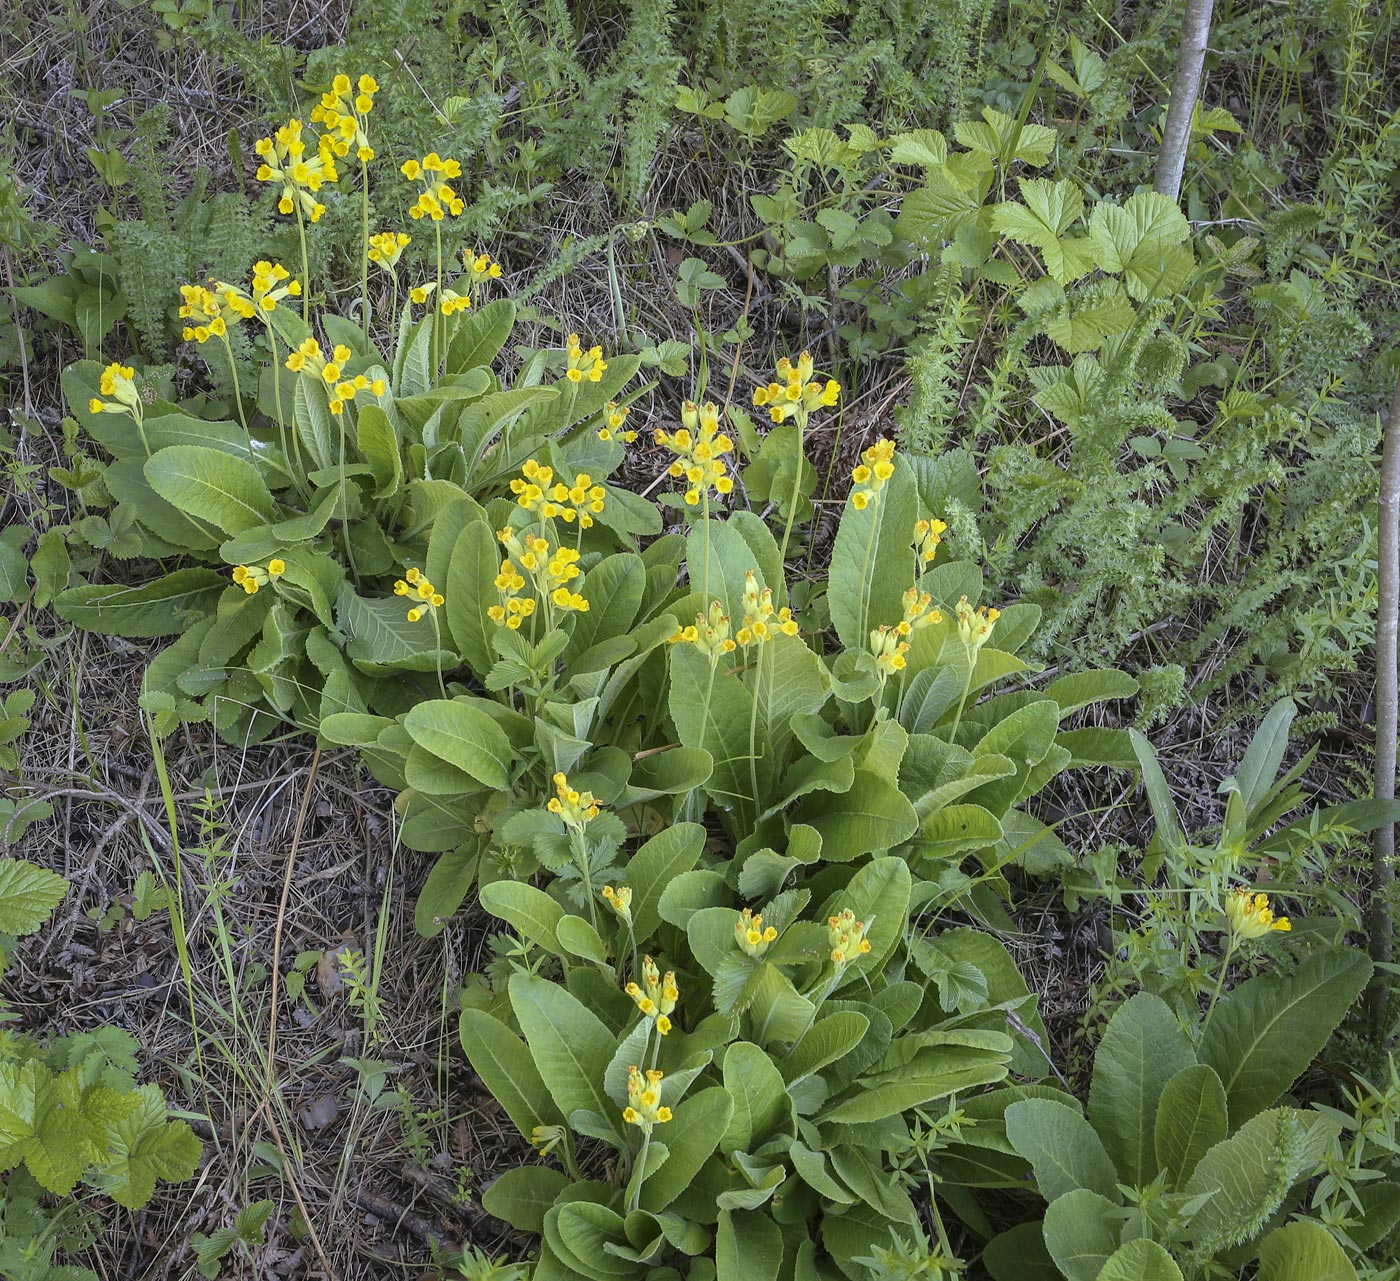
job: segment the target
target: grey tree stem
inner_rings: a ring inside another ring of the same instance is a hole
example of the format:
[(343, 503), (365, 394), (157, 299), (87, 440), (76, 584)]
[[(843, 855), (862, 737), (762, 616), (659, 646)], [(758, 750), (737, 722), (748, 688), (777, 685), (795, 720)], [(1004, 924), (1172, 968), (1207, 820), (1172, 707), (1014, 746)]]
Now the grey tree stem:
[(1154, 191), (1178, 201), (1195, 107), (1200, 89), (1213, 9), (1213, 0), (1186, 0), (1178, 57), (1154, 180)]

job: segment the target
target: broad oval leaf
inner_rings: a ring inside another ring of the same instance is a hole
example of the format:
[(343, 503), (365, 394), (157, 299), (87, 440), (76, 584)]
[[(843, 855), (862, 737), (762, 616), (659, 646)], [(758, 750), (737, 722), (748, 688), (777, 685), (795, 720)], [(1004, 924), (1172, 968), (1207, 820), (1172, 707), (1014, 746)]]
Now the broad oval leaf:
[(275, 503), (257, 468), (245, 459), (210, 448), (192, 445), (167, 447), (154, 454), (144, 465), (144, 475), (154, 491), (179, 510), (216, 525), (227, 534), (234, 535), (250, 528), (275, 522), (277, 513)]
[(514, 756), (508, 737), (495, 720), (474, 706), (453, 700), (435, 699), (416, 704), (404, 718), (404, 727), (415, 743), (490, 788), (505, 790), (510, 782), (509, 766)]

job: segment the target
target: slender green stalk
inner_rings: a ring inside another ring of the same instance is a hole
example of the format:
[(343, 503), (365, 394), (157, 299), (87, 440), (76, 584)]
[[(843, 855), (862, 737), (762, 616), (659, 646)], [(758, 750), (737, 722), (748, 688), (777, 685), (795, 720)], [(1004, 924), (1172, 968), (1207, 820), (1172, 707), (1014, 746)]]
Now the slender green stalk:
[(302, 295), (302, 315), (303, 321), (309, 324), (309, 309), (310, 291), (309, 264), (304, 220), (299, 204), (295, 205), (300, 248)]
[(794, 416), (798, 435), (794, 483), (780, 549), (780, 564), (785, 570), (787, 550), (798, 504), (805, 457), (805, 430), (809, 416), (800, 409)]
[(256, 468), (257, 462), (245, 409), (243, 403), (237, 365), (226, 332), (221, 338), (229, 363), (233, 385), (233, 392), (240, 422), (243, 429), (249, 460)]
[(1209, 1026), (1222, 991), (1227, 972), (1236, 947), (1236, 939), (1232, 930), (1223, 956), (1217, 978), (1201, 1029), (1201, 1035), (1204, 1035)]
[(443, 699), (447, 699), (442, 664), (442, 642), (440, 625), (437, 608), (429, 607), (435, 638), (435, 649), (436, 671), (440, 694)]
[(581, 832), (570, 828), (570, 838), (583, 882), (589, 914), (590, 921), (596, 932), (598, 923), (595, 899), (592, 882), (589, 854)]
[(362, 241), (361, 266), (362, 301), (362, 321), (367, 346), (371, 343), (370, 324), (370, 304), (368, 291), (369, 213), (369, 184), (368, 165), (362, 162), (362, 200), (361, 219)]

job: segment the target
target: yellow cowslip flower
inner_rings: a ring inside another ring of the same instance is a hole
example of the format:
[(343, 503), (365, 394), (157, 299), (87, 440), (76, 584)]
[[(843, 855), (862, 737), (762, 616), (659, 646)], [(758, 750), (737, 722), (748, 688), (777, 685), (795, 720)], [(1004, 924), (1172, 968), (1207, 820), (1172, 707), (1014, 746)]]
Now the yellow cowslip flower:
[(559, 1125), (544, 1125), (532, 1127), (529, 1143), (543, 1156), (547, 1156), (560, 1142), (564, 1141), (567, 1132), (566, 1127)]
[(213, 282), (223, 302), (242, 320), (272, 312), (285, 297), (301, 297), (302, 286), (283, 265), (261, 260), (254, 264), (250, 292), (245, 294), (239, 287), (220, 281)]
[(237, 585), (241, 586), (247, 595), (253, 595), (270, 582), (274, 582), (284, 574), (286, 569), (285, 562), (279, 558), (272, 558), (265, 568), (255, 566), (241, 565), (235, 566), (231, 572), (232, 581)]
[(602, 897), (624, 921), (630, 924), (632, 919), (630, 909), (633, 893), (629, 887), (619, 887), (615, 888), (611, 885), (604, 885), (602, 892)]
[(931, 596), (927, 593), (919, 593), (916, 588), (911, 587), (903, 596), (903, 617), (894, 629), (900, 636), (908, 636), (912, 632), (928, 626), (939, 624), (944, 620), (940, 610), (930, 608)]
[(1000, 610), (983, 605), (973, 609), (966, 596), (962, 596), (955, 608), (959, 635), (964, 644), (974, 651), (980, 648), (990, 638), (993, 626), (1000, 616)]
[(591, 382), (599, 382), (608, 366), (602, 358), (602, 348), (595, 345), (585, 352), (581, 346), (578, 333), (570, 333), (567, 338), (566, 350), (567, 364), (565, 375), (568, 380), (576, 384), (586, 379)]
[(439, 299), (439, 309), (442, 315), (449, 316), (461, 311), (468, 309), (472, 306), (472, 300), (470, 294), (460, 294), (452, 288), (444, 286)]
[(688, 643), (693, 645), (709, 658), (712, 666), (718, 663), (721, 656), (735, 651), (737, 644), (730, 636), (729, 617), (723, 614), (722, 602), (713, 600), (707, 614), (697, 614), (694, 625), (679, 628), (669, 639), (670, 644)]
[(1225, 912), (1231, 933), (1238, 939), (1247, 940), (1257, 939), (1272, 931), (1287, 932), (1291, 930), (1291, 923), (1288, 917), (1275, 918), (1270, 908), (1268, 895), (1261, 893), (1253, 893), (1246, 887), (1237, 887), (1226, 897)]
[(134, 368), (115, 362), (107, 365), (100, 377), (99, 389), (101, 396), (111, 398), (105, 401), (94, 397), (89, 400), (88, 409), (90, 413), (120, 413), (129, 415), (139, 422), (143, 417), (143, 405), (140, 393), (134, 383)]
[(316, 153), (308, 160), (302, 122), (294, 117), (273, 134), (255, 142), (255, 151), (263, 160), (256, 173), (257, 181), (282, 184), (282, 190), (277, 209), (284, 215), (299, 211), (314, 223), (322, 216), (326, 207), (314, 198), (324, 184), (338, 182), (334, 151), (329, 135), (323, 133), (318, 139)]
[(313, 338), (307, 338), (288, 357), (285, 364), (288, 369), (317, 379), (326, 386), (329, 396), (329, 410), (334, 415), (343, 414), (346, 405), (354, 401), (360, 392), (367, 391), (376, 396), (383, 396), (388, 388), (384, 378), (370, 379), (365, 373), (346, 377), (344, 365), (351, 360), (353, 352), (342, 344), (334, 347), (329, 360), (325, 359), (318, 342)]
[(736, 941), (741, 950), (751, 957), (760, 958), (765, 954), (771, 944), (778, 936), (777, 930), (771, 925), (764, 927), (762, 915), (754, 915), (752, 911), (746, 908), (740, 914), (735, 924), (735, 933)]
[(671, 1109), (660, 1105), (660, 1087), (664, 1074), (658, 1070), (648, 1070), (644, 1077), (638, 1066), (630, 1066), (628, 1072), (628, 1104), (622, 1114), (625, 1123), (637, 1126), (649, 1135), (654, 1125), (669, 1122), (672, 1118)]
[(404, 578), (396, 581), (394, 585), (394, 595), (413, 598), (417, 603), (407, 611), (407, 619), (411, 622), (417, 622), (427, 614), (435, 614), (437, 610), (445, 605), (445, 598), (433, 585), (419, 569), (411, 568), (406, 571)]
[(591, 792), (579, 792), (571, 787), (564, 772), (556, 772), (552, 778), (556, 791), (556, 796), (549, 799), (546, 808), (561, 818), (567, 826), (582, 831), (600, 812), (600, 808)]
[(621, 406), (615, 401), (610, 401), (605, 405), (603, 413), (603, 426), (596, 431), (599, 440), (608, 441), (615, 437), (625, 443), (632, 443), (637, 439), (636, 430), (623, 430), (625, 422), (631, 411), (630, 406)]
[(758, 589), (755, 572), (749, 569), (746, 574), (743, 602), (745, 612), (743, 624), (734, 637), (737, 643), (747, 649), (750, 645), (766, 643), (776, 634), (794, 636), (798, 634), (798, 624), (787, 607), (774, 611), (771, 588)]
[(857, 510), (863, 510), (873, 501), (877, 500), (880, 492), (893, 474), (893, 457), (895, 450), (894, 441), (886, 439), (877, 442), (863, 452), (862, 462), (853, 469), (852, 478), (856, 485), (862, 487), (852, 491), (852, 502)]
[(602, 486), (595, 485), (589, 473), (576, 473), (572, 485), (559, 481), (553, 484), (540, 508), (545, 517), (559, 517), (569, 524), (577, 519), (582, 529), (592, 528), (593, 522), (591, 513), (598, 514), (605, 509), (606, 492)]
[(373, 159), (375, 154), (369, 143), (366, 126), (367, 119), (373, 108), (373, 98), (379, 87), (373, 76), (361, 75), (353, 91), (348, 75), (339, 74), (334, 77), (331, 89), (311, 111), (311, 120), (322, 125), (331, 149), (337, 157), (346, 158), (353, 144), (358, 161), (365, 163)]
[(867, 923), (857, 921), (851, 909), (844, 909), (838, 914), (828, 918), (828, 940), (831, 950), (831, 959), (839, 974), (856, 956), (867, 954), (871, 951), (871, 945), (866, 937)]
[(525, 587), (525, 581), (510, 559), (504, 559), (493, 583), (501, 597), (499, 603), (488, 608), (487, 614), (492, 621), (511, 630), (519, 630), (524, 620), (533, 614), (536, 603), (533, 597), (524, 597), (519, 594)]
[(797, 417), (804, 426), (808, 417), (817, 408), (834, 406), (839, 400), (841, 389), (838, 381), (827, 379), (824, 386), (813, 380), (814, 362), (809, 352), (803, 351), (795, 364), (787, 356), (780, 359), (774, 369), (781, 381), (774, 381), (755, 390), (752, 401), (756, 407), (767, 407), (772, 422), (780, 423), (791, 417)]
[(921, 520), (915, 524), (913, 540), (917, 553), (926, 564), (934, 560), (944, 532), (948, 529), (947, 523), (939, 519)]
[(515, 494), (518, 506), (527, 511), (537, 511), (545, 501), (545, 490), (553, 482), (553, 472), (551, 468), (541, 465), (536, 458), (530, 458), (523, 464), (521, 477), (512, 479), (510, 486), (511, 492)]
[(479, 285), (488, 280), (499, 279), (502, 275), (502, 269), (499, 263), (494, 261), (484, 252), (474, 254), (469, 251), (464, 251), (464, 265), (472, 285)]
[(727, 495), (733, 490), (733, 481), (723, 457), (734, 449), (730, 436), (719, 432), (718, 408), (710, 402), (698, 407), (694, 402), (685, 401), (681, 410), (682, 427), (671, 434), (659, 428), (654, 431), (654, 441), (677, 455), (667, 470), (670, 476), (685, 479), (688, 486), (683, 496), (687, 505), (695, 507), (712, 486), (718, 494)]
[(401, 167), (401, 172), (411, 181), (419, 181), (422, 185), (420, 194), (409, 209), (410, 217), (416, 221), (426, 217), (435, 222), (441, 221), (447, 216), (460, 216), (464, 210), (464, 202), (447, 180), (461, 176), (462, 170), (459, 162), (452, 158), (444, 159), (435, 152), (430, 152), (420, 160), (409, 159)]
[(906, 656), (910, 647), (908, 643), (902, 639), (897, 629), (888, 625), (881, 625), (870, 633), (869, 638), (870, 651), (875, 660), (876, 670), (883, 682), (890, 675), (904, 670), (906, 666)]
[(396, 233), (387, 231), (374, 234), (369, 238), (368, 259), (390, 273), (396, 268), (404, 249), (411, 241), (411, 236), (401, 232)]
[(541, 535), (527, 534), (522, 541), (513, 530), (504, 529), (497, 532), (497, 539), (507, 547), (511, 560), (530, 576), (539, 595), (544, 596), (557, 608), (588, 613), (591, 604), (575, 590), (566, 585), (580, 579), (582, 572), (578, 564), (581, 555), (576, 549), (560, 546), (551, 551), (549, 541)]
[(669, 1016), (675, 1009), (680, 995), (676, 985), (674, 972), (668, 971), (663, 977), (651, 957), (643, 958), (642, 969), (643, 984), (639, 986), (635, 981), (627, 983), (624, 990), (637, 1006), (643, 1015), (653, 1020), (661, 1036), (668, 1034), (672, 1026)]

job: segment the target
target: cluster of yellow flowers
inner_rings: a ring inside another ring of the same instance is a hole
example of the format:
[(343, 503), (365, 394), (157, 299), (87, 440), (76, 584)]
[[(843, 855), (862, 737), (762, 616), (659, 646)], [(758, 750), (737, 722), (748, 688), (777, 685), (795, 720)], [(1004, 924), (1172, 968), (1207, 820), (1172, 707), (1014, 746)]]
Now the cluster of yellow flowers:
[(884, 624), (871, 631), (869, 638), (869, 649), (875, 659), (876, 669), (882, 681), (890, 675), (903, 671), (907, 664), (906, 656), (910, 647), (907, 641), (902, 640), (896, 628)]
[(591, 382), (598, 383), (608, 366), (602, 358), (602, 347), (595, 345), (585, 352), (581, 346), (579, 335), (571, 332), (567, 338), (566, 354), (567, 358), (566, 378), (573, 383), (578, 383), (586, 379)]
[(974, 650), (980, 649), (990, 637), (995, 623), (1000, 616), (1000, 610), (983, 605), (973, 609), (966, 596), (962, 596), (955, 608), (959, 635), (964, 645)]
[(629, 1103), (622, 1113), (624, 1123), (636, 1125), (649, 1135), (654, 1125), (669, 1122), (672, 1118), (671, 1108), (660, 1105), (660, 1086), (664, 1074), (658, 1070), (648, 1070), (644, 1076), (637, 1066), (629, 1067), (627, 1090)]
[(621, 887), (615, 888), (611, 885), (604, 885), (602, 892), (602, 896), (619, 916), (630, 924), (631, 920), (630, 906), (632, 901), (633, 893), (629, 887)]
[(186, 341), (194, 340), (201, 344), (213, 337), (224, 337), (227, 332), (227, 321), (223, 313), (225, 300), (237, 317), (246, 318), (254, 313), (250, 303), (245, 311), (242, 300), (236, 296), (221, 296), (200, 285), (182, 285), (180, 291), (183, 300), (178, 313), (181, 320), (192, 320), (200, 322), (193, 325), (187, 324), (182, 328), (182, 338)]
[(572, 486), (554, 479), (554, 471), (531, 458), (522, 465), (522, 476), (511, 481), (510, 486), (518, 505), (526, 511), (538, 511), (545, 518), (559, 518), (570, 524), (577, 518), (582, 529), (590, 529), (594, 522), (590, 513), (597, 514), (605, 510), (606, 490), (594, 484), (590, 473), (576, 473)]
[(272, 558), (268, 563), (265, 569), (254, 566), (242, 565), (235, 566), (231, 572), (231, 576), (234, 583), (241, 586), (247, 595), (253, 595), (270, 582), (274, 582), (284, 574), (286, 569), (285, 562), (279, 558)]
[(397, 265), (404, 249), (411, 241), (411, 237), (405, 233), (385, 231), (369, 236), (367, 256), (369, 260), (391, 273)]
[(499, 571), (493, 582), (501, 598), (499, 603), (488, 608), (487, 614), (492, 621), (511, 630), (518, 630), (524, 620), (534, 613), (536, 602), (534, 598), (518, 595), (525, 588), (525, 580), (508, 557), (502, 561)]
[(616, 401), (609, 401), (604, 408), (604, 424), (597, 432), (598, 439), (608, 441), (615, 437), (625, 443), (632, 443), (637, 439), (636, 430), (623, 429), (627, 418), (631, 411), (630, 406), (620, 406)]
[(942, 535), (948, 528), (947, 523), (939, 519), (920, 520), (915, 524), (913, 542), (918, 554), (926, 565), (934, 560), (939, 546), (942, 540)]
[(89, 412), (95, 414), (106, 412), (128, 414), (140, 421), (143, 412), (140, 394), (134, 384), (134, 368), (113, 362), (105, 368), (101, 376), (99, 389), (103, 397), (111, 397), (112, 401), (104, 401), (95, 397), (90, 399), (88, 406)]
[(1274, 931), (1287, 932), (1291, 930), (1291, 923), (1288, 917), (1275, 918), (1270, 908), (1268, 895), (1261, 893), (1252, 893), (1247, 887), (1237, 887), (1226, 899), (1225, 910), (1228, 923), (1232, 934), (1239, 938), (1247, 940), (1255, 939)]
[(690, 486), (683, 495), (686, 505), (695, 506), (711, 486), (721, 495), (729, 494), (734, 486), (723, 457), (734, 449), (731, 437), (719, 432), (718, 408), (708, 401), (703, 407), (687, 400), (682, 407), (682, 427), (671, 434), (659, 428), (654, 431), (654, 442), (668, 449), (677, 456), (667, 469), (671, 477), (684, 477)]
[(316, 152), (308, 158), (301, 120), (293, 118), (274, 133), (255, 142), (255, 151), (263, 160), (256, 173), (257, 181), (282, 184), (282, 192), (278, 205), (279, 212), (285, 215), (298, 211), (316, 223), (326, 209), (315, 197), (324, 184), (338, 182), (333, 143), (329, 135), (320, 134)]
[(814, 362), (809, 352), (803, 351), (795, 364), (787, 356), (780, 359), (774, 369), (779, 379), (755, 390), (752, 401), (756, 407), (767, 407), (772, 422), (780, 423), (796, 415), (804, 424), (808, 415), (818, 408), (834, 406), (839, 400), (841, 389), (838, 382), (828, 379), (824, 386), (813, 380)]
[(200, 322), (183, 327), (182, 338), (203, 344), (211, 337), (226, 337), (228, 326), (224, 308), (232, 312), (235, 322), (273, 311), (285, 297), (301, 297), (302, 286), (281, 263), (261, 260), (254, 264), (250, 295), (228, 282), (211, 280), (214, 290), (198, 285), (180, 286), (182, 302), (178, 315), (181, 319)]
[(931, 608), (931, 596), (912, 587), (903, 595), (903, 618), (895, 625), (881, 625), (870, 633), (869, 640), (870, 651), (876, 662), (876, 669), (882, 680), (905, 669), (909, 644), (903, 639), (919, 629), (941, 623), (943, 618), (941, 611)]
[(356, 158), (363, 163), (373, 160), (375, 154), (368, 141), (365, 122), (373, 107), (373, 98), (379, 87), (375, 79), (366, 73), (360, 76), (353, 92), (349, 76), (340, 73), (333, 78), (331, 91), (323, 95), (319, 103), (312, 109), (311, 120), (322, 125), (331, 150), (341, 159), (348, 155), (351, 145), (356, 146)]
[(863, 510), (873, 501), (877, 500), (880, 492), (893, 474), (894, 442), (888, 439), (877, 442), (863, 452), (861, 463), (854, 468), (851, 479), (861, 488), (852, 492), (852, 502), (857, 510)]
[(761, 958), (778, 935), (776, 928), (771, 925), (764, 927), (762, 915), (755, 915), (750, 909), (744, 908), (735, 923), (735, 935), (738, 946), (748, 955), (757, 958)]
[[(469, 278), (467, 292), (461, 293), (449, 286), (442, 287), (438, 305), (440, 311), (445, 317), (472, 307), (477, 289), (486, 280), (500, 278), (502, 268), (484, 253), (475, 255), (467, 253), (465, 257), (466, 270)], [(438, 282), (430, 281), (411, 288), (409, 296), (413, 304), (424, 304), (439, 288)]]
[(464, 251), (464, 266), (473, 285), (500, 278), (502, 274), (502, 269), (499, 263), (493, 260), (484, 252), (473, 254)]
[(411, 181), (420, 181), (423, 189), (408, 211), (412, 219), (419, 220), (426, 217), (435, 222), (442, 221), (446, 215), (460, 216), (464, 209), (464, 202), (447, 180), (460, 177), (462, 172), (460, 164), (456, 159), (444, 159), (435, 152), (430, 152), (420, 160), (410, 159), (401, 166), (401, 172)]
[(743, 602), (745, 612), (743, 624), (734, 637), (737, 643), (747, 649), (750, 645), (767, 643), (778, 633), (790, 636), (798, 635), (798, 625), (788, 606), (776, 611), (773, 606), (771, 588), (758, 589), (755, 571), (749, 570), (746, 574)]
[(664, 1036), (668, 1034), (672, 1026), (669, 1016), (675, 1009), (679, 998), (674, 972), (667, 971), (663, 977), (651, 957), (643, 958), (642, 970), (644, 986), (640, 986), (634, 981), (628, 983), (623, 990), (636, 1004), (643, 1015), (653, 1020), (660, 1035)]
[(566, 825), (580, 831), (600, 813), (600, 808), (591, 792), (580, 792), (572, 788), (564, 772), (555, 772), (552, 780), (556, 789), (556, 796), (549, 799), (546, 809), (562, 818)]
[(305, 339), (286, 359), (285, 364), (290, 371), (319, 377), (330, 391), (329, 411), (334, 415), (343, 414), (346, 404), (353, 402), (360, 391), (368, 390), (376, 396), (384, 396), (387, 383), (382, 378), (370, 379), (362, 373), (348, 378), (344, 376), (344, 366), (353, 357), (350, 349), (343, 345), (335, 345), (329, 360), (325, 359), (318, 341), (313, 337)]
[(403, 597), (413, 596), (421, 603), (409, 608), (406, 617), (411, 622), (417, 622), (428, 613), (434, 613), (445, 604), (445, 598), (418, 568), (411, 568), (406, 571), (404, 579), (397, 580), (394, 585), (394, 594)]
[[(551, 553), (549, 541), (541, 535), (527, 534), (522, 541), (513, 530), (504, 529), (497, 532), (497, 539), (506, 546), (509, 554), (503, 562), (497, 582), (498, 589), (514, 595), (524, 588), (511, 562), (530, 574), (538, 591), (557, 608), (585, 612), (589, 610), (589, 602), (578, 592), (570, 590), (567, 585), (581, 576), (579, 551), (559, 545)], [(511, 611), (508, 601), (499, 616), (495, 606), (487, 614), (495, 621), (510, 626), (509, 617), (527, 616), (534, 609)], [(509, 587), (501, 587), (502, 578), (509, 579)]]
[(734, 652), (738, 644), (730, 637), (729, 617), (724, 615), (721, 601), (713, 600), (707, 614), (696, 614), (696, 624), (679, 628), (668, 640), (669, 644), (691, 643), (710, 659), (713, 666), (722, 655)]
[(831, 959), (839, 972), (858, 955), (868, 954), (871, 950), (871, 945), (866, 937), (867, 923), (856, 920), (853, 912), (848, 908), (828, 918), (828, 940), (831, 950)]

